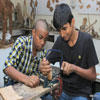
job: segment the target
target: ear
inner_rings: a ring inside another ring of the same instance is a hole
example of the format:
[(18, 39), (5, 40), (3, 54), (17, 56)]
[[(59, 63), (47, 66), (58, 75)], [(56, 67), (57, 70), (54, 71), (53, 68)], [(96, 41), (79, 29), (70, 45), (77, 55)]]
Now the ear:
[(35, 34), (35, 29), (32, 29), (32, 35), (34, 38)]
[(71, 24), (74, 28), (75, 24), (75, 20), (76, 19), (72, 18), (72, 23)]

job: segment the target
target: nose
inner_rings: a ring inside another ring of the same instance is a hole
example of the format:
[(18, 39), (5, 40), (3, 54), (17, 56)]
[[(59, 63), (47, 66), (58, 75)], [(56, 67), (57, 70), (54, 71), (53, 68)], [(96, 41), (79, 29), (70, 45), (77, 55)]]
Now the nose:
[(43, 39), (41, 42), (42, 47), (45, 43), (45, 41)]

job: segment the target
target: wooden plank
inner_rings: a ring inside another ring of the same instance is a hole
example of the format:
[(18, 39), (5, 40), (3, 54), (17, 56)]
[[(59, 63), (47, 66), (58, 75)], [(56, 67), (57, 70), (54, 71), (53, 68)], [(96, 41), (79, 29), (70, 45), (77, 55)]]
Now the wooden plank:
[[(4, 100), (1, 95), (0, 96), (0, 100)], [(43, 100), (41, 98), (37, 98), (36, 100)], [(15, 100), (15, 99), (14, 98), (14, 100)]]
[(15, 92), (12, 86), (7, 86), (9, 87), (1, 88), (0, 91), (1, 97), (5, 100), (22, 100), (23, 98), (23, 97), (18, 95), (16, 92), (16, 90)]
[[(16, 95), (17, 93), (19, 97), (23, 97), (20, 99), (6, 99), (7, 100), (38, 100), (39, 99), (40, 100), (40, 97), (44, 95), (54, 89), (58, 86), (58, 84), (54, 84), (52, 88), (43, 88), (43, 86), (41, 85), (34, 88), (31, 88), (23, 84), (19, 83), (17, 84), (16, 84), (13, 86), (12, 87), (14, 92), (16, 92)], [(7, 92), (7, 90), (5, 91)], [(9, 93), (5, 93), (7, 94)], [(6, 88), (6, 87), (5, 86), (5, 88)], [(6, 97), (7, 97), (7, 96), (6, 95)], [(4, 100), (5, 100), (5, 99), (4, 99)]]

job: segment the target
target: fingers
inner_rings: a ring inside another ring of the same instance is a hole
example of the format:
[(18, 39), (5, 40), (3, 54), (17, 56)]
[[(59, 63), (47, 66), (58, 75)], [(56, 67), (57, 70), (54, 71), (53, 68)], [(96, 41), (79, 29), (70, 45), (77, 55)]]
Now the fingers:
[(63, 70), (65, 66), (65, 62), (63, 61), (61, 68), (61, 70)]
[(44, 56), (43, 61), (46, 61), (46, 58)]
[(64, 61), (63, 62), (61, 68), (63, 71), (67, 65), (68, 67), (68, 63)]
[(62, 69), (64, 74), (68, 75), (73, 72), (73, 68), (72, 64), (71, 64), (67, 62), (63, 62), (61, 68)]
[(42, 72), (48, 72), (52, 70), (51, 66), (49, 65), (45, 66), (42, 70), (41, 68)]
[(34, 87), (38, 85), (39, 85), (40, 82), (39, 77), (38, 77), (34, 75), (32, 76), (33, 78), (32, 79), (33, 85)]
[(49, 65), (51, 63), (47, 60), (45, 59), (47, 58), (43, 58), (42, 63), (42, 65)]
[(27, 86), (32, 87), (37, 87), (35, 86), (39, 85), (40, 81), (38, 77), (34, 75), (30, 76), (29, 75), (26, 83)]
[(67, 63), (65, 68), (64, 69), (64, 73), (68, 75), (70, 74), (70, 68), (71, 68), (69, 63)]
[(52, 67), (49, 65), (44, 65), (46, 66), (41, 65), (41, 70), (44, 71), (50, 69)]
[(52, 69), (50, 65), (46, 65), (48, 66), (43, 66), (40, 71), (41, 71), (43, 75), (47, 75)]
[(50, 65), (49, 61), (45, 60), (47, 59), (45, 58), (44, 57), (40, 65), (40, 68), (39, 68), (43, 75), (47, 75), (52, 69)]
[(42, 69), (42, 73), (43, 75), (47, 75), (51, 70), (52, 72), (52, 68), (51, 67), (47, 69)]

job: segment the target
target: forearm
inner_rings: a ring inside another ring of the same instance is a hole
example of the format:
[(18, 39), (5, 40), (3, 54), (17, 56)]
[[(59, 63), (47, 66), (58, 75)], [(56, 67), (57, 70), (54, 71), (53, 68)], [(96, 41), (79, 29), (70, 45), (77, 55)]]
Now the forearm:
[(16, 70), (14, 67), (10, 66), (8, 67), (3, 71), (7, 74), (7, 75), (13, 79), (23, 83), (25, 83), (26, 78), (27, 80), (27, 75), (24, 74)]
[(91, 80), (95, 80), (96, 78), (96, 74), (95, 67), (91, 67), (88, 69), (84, 69), (78, 66), (74, 65), (74, 69), (75, 67), (74, 71), (75, 73), (86, 79)]

